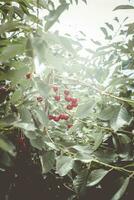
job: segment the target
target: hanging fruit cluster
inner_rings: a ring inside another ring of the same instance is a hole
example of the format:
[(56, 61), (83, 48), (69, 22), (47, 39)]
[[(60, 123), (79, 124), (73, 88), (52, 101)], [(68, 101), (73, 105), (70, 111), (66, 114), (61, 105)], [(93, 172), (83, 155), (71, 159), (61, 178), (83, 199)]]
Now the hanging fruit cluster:
[[(64, 99), (64, 101), (68, 103), (65, 107), (65, 109), (69, 110), (73, 110), (72, 109), (77, 107), (78, 105), (78, 100), (77, 98), (73, 98), (71, 95), (69, 90), (67, 89), (65, 89), (63, 93)], [(59, 114), (55, 116), (56, 115), (51, 115), (49, 114), (48, 116), (49, 120), (54, 120), (52, 121), (59, 122), (61, 120), (65, 120), (65, 121), (69, 120), (70, 116), (70, 114), (62, 113)], [(61, 98), (60, 91), (59, 92), (59, 87), (56, 85), (55, 84), (52, 88), (55, 94), (54, 99), (55, 101), (60, 102)], [(72, 126), (72, 124), (68, 124), (67, 127), (67, 128), (71, 128)]]
[(69, 116), (69, 115), (62, 113), (64, 114), (59, 114), (58, 116), (48, 115), (48, 118), (51, 120), (53, 120), (57, 122), (60, 120), (68, 120)]

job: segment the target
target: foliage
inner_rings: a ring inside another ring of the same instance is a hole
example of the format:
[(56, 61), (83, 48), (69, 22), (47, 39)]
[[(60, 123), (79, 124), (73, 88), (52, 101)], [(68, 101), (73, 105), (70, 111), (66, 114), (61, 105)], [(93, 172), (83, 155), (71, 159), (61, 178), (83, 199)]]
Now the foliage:
[[(54, 33), (49, 32), (50, 27), (54, 24), (65, 9), (67, 9), (72, 2), (68, 3), (64, 0), (60, 0), (57, 6), (51, 1), (46, 2), (39, 0), (12, 1), (1, 1), (0, 6), (1, 25), (0, 26), (0, 94), (0, 129), (1, 133), (0, 142), (0, 147), (3, 155), (10, 155), (10, 159), (18, 153), (15, 149), (16, 143), (12, 144), (9, 141), (12, 134), (18, 137), (18, 143), (21, 151), (27, 151), (28, 147), (35, 150), (42, 167), (42, 173), (46, 173), (53, 170), (61, 176), (68, 175), (72, 182), (67, 187), (73, 187), (74, 194), (71, 199), (79, 198), (87, 188), (101, 186), (103, 179), (114, 170), (119, 172), (120, 181), (116, 192), (111, 199), (120, 199), (124, 194), (129, 184), (130, 179), (134, 178), (134, 166), (133, 164), (134, 154), (133, 150), (134, 146), (133, 140), (134, 132), (134, 82), (133, 84), (134, 72), (133, 68), (134, 62), (134, 40), (133, 36), (134, 30), (134, 23), (127, 24), (125, 20), (121, 24), (118, 18), (115, 18), (119, 28), (117, 33), (113, 24), (106, 23), (106, 27), (100, 27), (103, 33), (107, 44), (103, 45), (100, 42), (92, 40), (96, 46), (96, 50), (83, 49), (90, 55), (85, 57), (82, 52), (83, 48), (79, 41)], [(37, 68), (35, 60), (44, 66), (44, 70), (41, 75), (37, 74)], [(39, 18), (41, 10), (46, 10), (48, 14), (45, 19)], [(1, 165), (3, 168), (8, 165), (4, 156)], [(119, 6), (115, 10), (119, 9), (130, 8), (130, 6)], [(118, 35), (118, 41), (115, 40)]]

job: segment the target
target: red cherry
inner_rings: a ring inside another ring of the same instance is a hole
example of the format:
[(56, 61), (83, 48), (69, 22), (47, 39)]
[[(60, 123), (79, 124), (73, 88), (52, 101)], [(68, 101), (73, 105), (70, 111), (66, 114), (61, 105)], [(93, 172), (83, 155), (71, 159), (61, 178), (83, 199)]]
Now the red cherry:
[(60, 96), (56, 96), (54, 97), (56, 101), (60, 101)]
[(70, 90), (64, 90), (64, 95), (68, 96), (70, 92), (68, 91)]
[(69, 116), (68, 115), (64, 115), (64, 120), (68, 120)]
[(38, 96), (37, 99), (38, 102), (42, 102), (43, 101), (43, 97), (42, 96)]
[(58, 122), (60, 120), (60, 116), (56, 116), (52, 118), (54, 119), (53, 120), (56, 122)]
[(69, 96), (65, 96), (65, 100), (68, 102), (70, 102), (72, 98)]
[(60, 114), (60, 119), (67, 120), (68, 120), (69, 116), (66, 114)]
[(54, 85), (53, 88), (54, 92), (57, 92), (59, 88), (57, 87), (59, 86)]
[(27, 79), (31, 79), (32, 77), (32, 73), (27, 73), (26, 76)]
[(73, 106), (69, 104), (69, 106), (68, 104), (66, 108), (69, 110), (72, 110), (73, 108)]
[(68, 124), (67, 127), (69, 130), (73, 125), (72, 124)]
[(48, 115), (49, 120), (51, 120), (55, 117), (53, 115)]
[(61, 120), (64, 119), (64, 115), (66, 114), (60, 114), (60, 118)]
[(76, 104), (78, 100), (77, 98), (71, 98), (71, 100), (72, 104)]
[(77, 107), (78, 105), (77, 101), (76, 103), (72, 103), (72, 105), (71, 103), (72, 107)]

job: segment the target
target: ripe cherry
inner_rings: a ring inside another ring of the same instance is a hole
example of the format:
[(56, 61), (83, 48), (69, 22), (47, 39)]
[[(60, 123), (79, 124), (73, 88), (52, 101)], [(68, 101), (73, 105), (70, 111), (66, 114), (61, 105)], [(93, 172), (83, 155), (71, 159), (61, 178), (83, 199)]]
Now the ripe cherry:
[(70, 92), (68, 91), (70, 90), (64, 90), (64, 95), (67, 96), (68, 96)]
[(60, 119), (67, 120), (68, 120), (69, 116), (66, 114), (60, 114)]
[(68, 124), (67, 127), (69, 130), (73, 125), (72, 124)]
[(43, 101), (43, 97), (42, 96), (38, 96), (37, 99), (38, 102), (42, 102)]
[(57, 92), (59, 88), (57, 87), (59, 86), (54, 85), (53, 87), (53, 91), (56, 92)]
[(72, 103), (72, 105), (71, 103), (72, 107), (77, 107), (78, 105), (77, 101), (76, 103)]
[(68, 115), (64, 115), (64, 120), (68, 120), (69, 116)]
[(54, 118), (54, 116), (52, 115), (48, 115), (49, 120), (55, 119)]
[(54, 97), (56, 101), (60, 101), (60, 96), (56, 96)]
[(60, 114), (60, 118), (61, 120), (64, 119), (64, 115), (66, 114)]
[(65, 96), (65, 100), (68, 102), (70, 102), (72, 98), (69, 96)]
[(71, 98), (71, 100), (72, 104), (76, 104), (78, 101), (78, 99), (76, 98)]
[(60, 116), (54, 116), (53, 119), (56, 123), (57, 122), (60, 120)]
[(66, 108), (69, 110), (72, 110), (73, 108), (73, 106), (69, 104), (69, 106), (68, 104)]

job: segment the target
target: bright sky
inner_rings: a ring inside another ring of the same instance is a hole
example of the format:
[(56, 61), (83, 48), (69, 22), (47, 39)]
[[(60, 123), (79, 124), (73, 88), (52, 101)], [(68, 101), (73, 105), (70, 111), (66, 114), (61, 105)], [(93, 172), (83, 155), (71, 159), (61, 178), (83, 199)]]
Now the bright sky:
[(99, 29), (99, 27), (104, 25), (105, 22), (112, 22), (112, 19), (117, 15), (120, 19), (124, 19), (126, 16), (130, 16), (131, 19), (134, 19), (134, 10), (124, 10), (112, 11), (116, 6), (121, 5), (129, 4), (128, 0), (87, 0), (88, 4), (89, 5), (85, 5), (82, 1), (83, 0), (79, 0), (79, 3), (77, 7), (74, 3), (74, 5), (69, 8), (70, 9), (65, 12), (64, 12), (60, 18), (60, 24), (56, 23), (54, 26), (54, 30), (58, 30), (62, 33), (69, 33), (74, 35), (80, 30), (87, 34), (88, 38), (92, 38), (96, 39), (100, 38), (102, 33)]
[[(79, 0), (79, 4), (76, 6), (75, 2), (74, 5), (70, 6), (69, 10), (65, 11), (59, 19), (60, 23), (56, 23), (51, 29), (52, 31), (56, 31), (56, 30), (63, 34), (68, 33), (72, 36), (77, 36), (79, 31), (83, 31), (87, 36), (87, 39), (89, 42), (92, 37), (94, 40), (98, 40), (102, 39), (103, 35), (101, 31), (100, 32), (100, 28), (102, 25), (103, 27), (105, 22), (113, 22), (113, 18), (118, 17), (123, 20), (125, 17), (129, 16), (132, 21), (134, 18), (134, 10), (123, 10), (113, 11), (113, 9), (119, 5), (128, 5), (130, 1), (126, 0), (87, 0), (88, 4), (87, 5), (82, 2), (82, 0)], [(40, 74), (42, 70), (43, 70), (44, 66), (40, 66), (37, 70), (38, 70)], [(132, 1), (134, 6), (134, 0), (131, 0), (131, 3)], [(88, 45), (87, 42), (85, 45), (89, 46)]]

